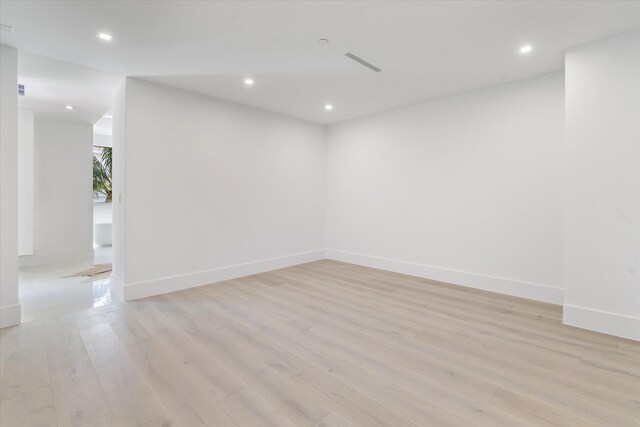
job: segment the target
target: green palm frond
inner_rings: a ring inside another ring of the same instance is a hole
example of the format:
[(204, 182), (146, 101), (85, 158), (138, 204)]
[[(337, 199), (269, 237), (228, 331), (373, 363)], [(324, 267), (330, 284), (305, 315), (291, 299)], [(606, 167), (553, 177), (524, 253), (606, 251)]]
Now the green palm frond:
[(112, 175), (112, 148), (110, 147), (103, 147), (101, 155), (101, 160), (105, 167), (109, 177), (109, 179)]
[(103, 147), (99, 160), (97, 156), (93, 156), (93, 191), (105, 195), (106, 199), (106, 202), (112, 202), (112, 181), (111, 177), (112, 163), (112, 149), (109, 147)]

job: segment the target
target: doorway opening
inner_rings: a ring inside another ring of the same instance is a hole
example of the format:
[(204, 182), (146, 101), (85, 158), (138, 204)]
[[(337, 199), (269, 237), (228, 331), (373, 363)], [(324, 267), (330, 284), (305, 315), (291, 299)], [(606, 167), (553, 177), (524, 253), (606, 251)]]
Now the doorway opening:
[(111, 260), (112, 256), (110, 187), (111, 179), (111, 117), (110, 113), (112, 93), (121, 77), (108, 73), (24, 52), (18, 52), (18, 82), (21, 88), (18, 99), (19, 177), (19, 296), (22, 308), (22, 322), (114, 303), (110, 283)]

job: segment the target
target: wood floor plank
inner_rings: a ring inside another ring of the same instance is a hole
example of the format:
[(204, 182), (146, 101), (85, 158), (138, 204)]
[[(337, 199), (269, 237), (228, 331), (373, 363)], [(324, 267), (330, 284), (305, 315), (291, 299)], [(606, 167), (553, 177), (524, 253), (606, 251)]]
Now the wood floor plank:
[(0, 399), (4, 399), (21, 394), (50, 385), (51, 381), (47, 359), (46, 344), (40, 343), (24, 350), (14, 352), (5, 358), (1, 388), (0, 393)]
[(246, 386), (237, 375), (216, 359), (211, 357), (205, 349), (193, 340), (189, 334), (182, 331), (175, 322), (170, 322), (164, 312), (169, 310), (160, 310), (162, 302), (138, 301), (128, 305), (128, 310), (134, 320), (145, 328), (148, 337), (152, 337), (162, 347), (162, 351), (172, 356), (183, 368), (188, 376), (199, 383), (213, 401), (219, 401), (242, 389)]
[(129, 357), (109, 325), (105, 323), (81, 331), (81, 335), (94, 366), (102, 387), (109, 402), (114, 416), (119, 424), (127, 426), (157, 426), (168, 427), (174, 424), (173, 418), (157, 398), (154, 391)]
[(282, 413), (276, 409), (249, 388), (244, 388), (223, 399), (220, 404), (224, 412), (239, 426), (274, 427), (293, 427), (296, 425), (291, 421)]
[[(308, 363), (326, 371), (335, 377), (338, 371), (342, 372), (340, 366), (349, 366), (347, 372), (351, 373), (360, 369), (355, 365), (360, 359), (342, 355), (338, 355), (334, 352), (327, 352), (322, 346), (316, 347), (311, 343), (307, 342), (300, 345), (290, 336), (299, 331), (289, 330), (288, 334), (279, 335), (271, 332), (268, 325), (278, 326), (273, 320), (273, 312), (269, 312), (267, 317), (255, 317), (253, 323), (248, 319), (260, 312), (267, 311), (261, 305), (260, 309), (242, 313), (234, 312), (227, 307), (218, 306), (217, 317), (230, 321), (237, 317), (243, 325), (257, 333), (266, 337)], [(362, 381), (357, 384), (350, 382), (355, 389), (379, 402), (382, 396), (402, 396), (399, 404), (413, 407), (414, 416), (410, 418), (420, 424), (429, 419), (442, 425), (453, 423), (457, 420), (457, 425), (462, 425), (462, 420), (453, 412), (449, 412), (429, 401), (422, 402), (418, 396), (413, 396), (411, 392), (396, 386), (392, 381), (380, 382), (384, 385), (378, 390), (371, 387), (364, 377), (359, 377)], [(285, 319), (280, 325), (281, 329), (287, 329), (282, 325), (290, 324)], [(332, 357), (335, 362), (328, 367), (327, 363)], [(324, 353), (324, 359), (318, 359), (318, 355)]]
[(500, 388), (496, 392), (489, 404), (506, 412), (517, 416), (533, 425), (540, 426), (567, 426), (596, 427), (602, 424), (589, 422), (584, 418), (566, 411), (562, 411), (534, 399), (529, 398), (515, 392)]
[(70, 325), (51, 333), (43, 340), (46, 344), (48, 360), (51, 376), (51, 382), (56, 406), (58, 421), (61, 426), (73, 426), (82, 425), (110, 414), (110, 408), (81, 337), (76, 328)]
[[(423, 352), (430, 353), (437, 351), (442, 354), (438, 360), (458, 360), (457, 365), (462, 366), (466, 365), (470, 371), (476, 371), (488, 379), (500, 379), (500, 385), (514, 387), (519, 390), (525, 387), (539, 397), (545, 397), (547, 389), (553, 387), (558, 388), (555, 384), (557, 375), (553, 375), (546, 378), (528, 377), (522, 377), (522, 373), (516, 371), (510, 375), (503, 370), (502, 366), (494, 368), (485, 364), (468, 364), (472, 362), (454, 352), (443, 353), (427, 343), (409, 343), (401, 341), (401, 337), (383, 330), (377, 331), (371, 326), (376, 319), (368, 316), (365, 322), (360, 322), (364, 315), (352, 315), (353, 310), (331, 308), (340, 302), (336, 301), (332, 305), (329, 301), (321, 306), (315, 307), (316, 311), (309, 312), (317, 314), (321, 310), (327, 310), (331, 313), (326, 318), (343, 320), (343, 324), (348, 324), (357, 328), (367, 334), (371, 333), (385, 340), (391, 339), (395, 345), (401, 344), (403, 348), (414, 351), (416, 346), (424, 347)], [(589, 388), (575, 391), (571, 388), (566, 388), (554, 399), (549, 399), (549, 403), (556, 405), (558, 400), (562, 401), (587, 416), (601, 417), (603, 423), (619, 425), (635, 425), (635, 419), (615, 411), (601, 411), (599, 407), (592, 404), (598, 401), (598, 395), (595, 399), (587, 399), (591, 394)], [(271, 294), (288, 289), (290, 293), (300, 292), (307, 293), (306, 288), (303, 292), (295, 287), (286, 285), (272, 290)], [(633, 405), (628, 412), (636, 413), (637, 392), (628, 397)], [(576, 392), (586, 396), (575, 396)], [(602, 398), (609, 398), (605, 394)]]
[(19, 395), (16, 395), (0, 401), (0, 425), (10, 427), (23, 427), (30, 426), (53, 427), (58, 425), (56, 418), (56, 413), (53, 392), (50, 386), (46, 386), (38, 389), (31, 390)]
[(0, 422), (3, 426), (70, 425), (103, 427), (122, 426), (313, 426), (317, 427), (400, 426), (640, 426), (640, 343), (562, 325), (562, 307), (339, 262), (325, 260), (150, 298), (43, 319), (0, 331)]
[(314, 425), (314, 427), (354, 427), (355, 425), (350, 422), (338, 413), (332, 412), (324, 418)]
[[(207, 310), (201, 310), (194, 305), (194, 311), (190, 315), (195, 322), (190, 330), (191, 336), (210, 353), (212, 357), (222, 362), (229, 367), (251, 388), (269, 401), (272, 406), (280, 411), (292, 421), (298, 425), (310, 426), (330, 412), (324, 405), (313, 398), (309, 391), (298, 388), (289, 378), (299, 374), (295, 368), (276, 358), (269, 352), (265, 350), (259, 341), (245, 332), (234, 328), (224, 328), (212, 322)], [(178, 305), (183, 304), (181, 300), (171, 300)], [(198, 295), (194, 294), (188, 300), (198, 299)], [(188, 296), (189, 292), (182, 295)]]
[[(230, 307), (226, 307), (230, 318), (242, 319), (242, 323), (256, 332), (266, 336), (285, 347), (296, 355), (334, 375), (341, 371), (340, 366), (350, 366), (350, 370), (361, 370), (365, 366), (374, 367), (366, 373), (366, 377), (374, 377), (382, 372), (386, 375), (379, 377), (379, 382), (389, 387), (398, 386), (402, 388), (402, 394), (421, 405), (422, 412), (431, 406), (434, 412), (430, 418), (435, 421), (437, 413), (449, 413), (449, 418), (453, 420), (467, 416), (470, 422), (475, 422), (480, 418), (491, 418), (491, 414), (484, 412), (470, 400), (461, 399), (448, 391), (450, 384), (439, 384), (431, 378), (414, 371), (402, 368), (392, 356), (381, 363), (369, 356), (378, 352), (379, 348), (372, 347), (373, 343), (362, 342), (355, 337), (340, 338), (340, 331), (330, 331), (322, 336), (310, 336), (309, 334), (322, 330), (317, 326), (304, 328), (300, 331), (288, 330), (287, 325), (292, 323), (286, 319), (286, 310), (280, 311), (274, 306), (265, 306), (265, 301), (248, 303), (254, 309), (235, 313)], [(225, 296), (238, 290), (234, 295), (241, 299), (244, 292), (240, 280), (234, 288), (225, 291)], [(473, 396), (473, 400), (481, 399), (482, 393), (476, 388), (469, 390), (468, 396)], [(488, 387), (483, 404), (488, 401), (496, 388)], [(224, 297), (216, 293), (216, 301), (223, 301)], [(431, 397), (425, 401), (420, 400), (425, 394)], [(279, 334), (278, 330), (285, 330), (285, 334)], [(219, 313), (218, 317), (224, 317), (225, 313)], [(446, 377), (451, 378), (447, 371)], [(463, 424), (460, 419), (457, 424)], [(439, 421), (444, 425), (446, 421)], [(368, 394), (364, 388), (363, 393)]]
[(134, 362), (153, 390), (155, 394), (175, 420), (178, 425), (189, 426), (199, 426), (214, 425), (222, 427), (227, 426), (236, 426), (235, 422), (226, 414), (216, 402), (214, 396), (208, 393), (203, 382), (197, 377), (189, 374), (178, 361), (168, 356), (166, 350), (153, 340), (130, 343), (125, 347), (129, 356)]
[[(448, 318), (440, 316), (440, 319), (447, 321), (437, 323), (439, 324), (438, 330), (449, 326), (449, 323), (461, 325), (461, 329), (472, 331), (476, 329), (481, 336), (487, 337), (487, 333), (496, 329), (495, 325), (491, 327), (485, 326), (483, 330), (478, 330), (475, 322), (466, 322), (459, 319), (452, 318)], [(424, 317), (426, 327), (430, 322), (439, 319), (433, 319), (434, 315), (433, 310), (426, 311), (408, 307), (400, 307), (402, 311), (399, 313), (410, 312), (412, 316), (408, 318), (410, 324), (415, 323), (420, 317)], [(387, 301), (377, 303), (379, 307), (382, 303), (387, 304), (380, 307), (387, 307), (378, 313), (383, 316), (395, 306)], [(375, 306), (377, 302), (372, 302), (368, 295), (359, 295), (358, 301), (366, 300), (370, 305)], [(573, 357), (574, 360), (579, 360), (584, 357), (586, 352), (582, 351), (577, 355), (565, 354), (569, 357)], [(633, 377), (636, 373), (632, 366), (627, 366), (628, 370), (625, 374), (625, 377)], [(509, 341), (525, 339), (519, 335), (514, 333), (509, 336)], [(397, 322), (401, 317), (407, 317), (394, 313), (390, 320)], [(546, 348), (555, 354), (561, 354), (560, 350)], [(325, 282), (321, 284), (323, 288), (332, 287)], [(498, 327), (501, 333), (505, 333), (505, 327)], [(540, 340), (531, 342), (539, 346)], [(319, 289), (316, 289), (316, 292), (323, 292)], [(391, 323), (386, 318), (385, 323)], [(606, 351), (611, 354), (611, 349)], [(640, 370), (637, 375), (640, 377)], [(592, 370), (589, 374), (593, 374)], [(400, 328), (404, 327), (401, 324)], [(325, 288), (325, 293), (327, 292)], [(388, 313), (390, 315), (393, 313)]]
[(108, 415), (97, 418), (90, 421), (85, 424), (83, 424), (79, 427), (117, 427), (119, 426), (112, 414), (108, 414)]
[[(211, 316), (216, 311), (210, 304), (206, 310), (202, 310), (202, 323), (209, 319), (218, 323), (215, 328), (209, 325), (208, 332), (218, 331), (201, 342), (215, 355), (220, 349), (212, 343), (224, 341), (226, 351), (232, 350), (241, 341), (249, 341), (251, 347), (250, 356), (243, 368), (237, 370), (245, 382), (298, 425), (311, 425), (329, 413), (331, 408), (335, 408), (351, 419), (356, 420), (361, 425), (402, 426), (411, 424), (355, 390), (337, 381), (321, 370), (316, 368), (278, 346), (274, 345), (236, 324), (227, 322), (221, 316)], [(168, 295), (162, 297), (179, 306), (188, 301), (202, 301), (202, 296), (196, 290), (178, 295)], [(230, 364), (237, 363), (232, 354), (218, 353), (218, 357)], [(265, 383), (265, 376), (269, 376), (274, 379)], [(243, 358), (245, 353), (241, 351), (236, 356)], [(322, 409), (318, 411), (313, 409), (314, 405)], [(285, 378), (282, 380), (273, 371)], [(196, 335), (207, 335), (199, 332)], [(261, 367), (264, 362), (267, 366)]]
[[(404, 356), (392, 349), (387, 350), (377, 342), (368, 342), (357, 335), (347, 335), (342, 328), (324, 324), (316, 316), (315, 326), (307, 329), (294, 337), (294, 341), (287, 342), (287, 348), (302, 353), (301, 357), (314, 361), (322, 354), (329, 361), (347, 363), (354, 363), (371, 368), (366, 376), (374, 376), (382, 372), (386, 374), (379, 382), (385, 384), (394, 383), (415, 392), (417, 396), (428, 396), (430, 401), (424, 404), (436, 403), (454, 413), (474, 422), (484, 419), (487, 425), (517, 425), (517, 421), (508, 417), (503, 417), (487, 408), (486, 404), (495, 391), (494, 386), (457, 371), (455, 366), (426, 365), (429, 367), (413, 365), (405, 360)], [(247, 305), (257, 309), (252, 312), (263, 312), (259, 301)], [(238, 282), (233, 288), (224, 291), (225, 296), (243, 286)], [(238, 313), (238, 318), (249, 319), (252, 313)], [(256, 325), (267, 324), (268, 318), (256, 321)], [(328, 361), (329, 371), (335, 371), (335, 366)], [(260, 295), (260, 300), (270, 299), (269, 295)], [(411, 367), (405, 369), (402, 363), (408, 363)], [(235, 295), (241, 295), (241, 290)], [(294, 311), (288, 308), (284, 311)], [(455, 389), (454, 394), (449, 391)]]

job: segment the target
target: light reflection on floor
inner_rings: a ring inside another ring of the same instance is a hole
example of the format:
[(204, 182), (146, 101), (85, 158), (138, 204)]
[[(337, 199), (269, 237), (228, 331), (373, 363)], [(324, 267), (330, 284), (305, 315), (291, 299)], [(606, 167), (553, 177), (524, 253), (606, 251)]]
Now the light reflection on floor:
[(103, 277), (93, 281), (86, 277), (65, 277), (87, 268), (94, 264), (111, 262), (111, 247), (96, 247), (94, 259), (71, 263), (44, 266), (24, 267), (19, 270), (19, 293), (23, 322), (45, 317), (116, 303), (116, 299), (111, 296), (110, 278)]
[(110, 278), (108, 279), (93, 280), (93, 307), (98, 307), (110, 304), (112, 303), (110, 282)]

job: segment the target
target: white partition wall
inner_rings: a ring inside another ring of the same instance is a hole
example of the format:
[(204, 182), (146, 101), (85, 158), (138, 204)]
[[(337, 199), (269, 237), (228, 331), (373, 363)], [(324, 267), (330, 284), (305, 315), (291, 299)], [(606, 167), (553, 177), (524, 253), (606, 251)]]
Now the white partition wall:
[(112, 200), (112, 277), (111, 281), (112, 287), (120, 299), (124, 300), (125, 262), (126, 240), (125, 236), (126, 228), (126, 188), (125, 184), (126, 174), (126, 147), (125, 142), (126, 132), (126, 85), (127, 79), (123, 78), (114, 91), (112, 101)]
[(563, 74), (559, 72), (551, 74), (328, 126), (328, 181), (327, 202), (328, 256), (332, 258), (483, 289), (560, 304), (563, 299), (563, 220), (562, 216)]
[(17, 53), (15, 49), (0, 45), (0, 328), (20, 323), (20, 306), (18, 298), (18, 120), (17, 89)]
[[(114, 273), (122, 285), (124, 299), (133, 299), (324, 258), (325, 140), (324, 126), (127, 77), (125, 86), (119, 89), (113, 111), (113, 130), (115, 197), (114, 204)], [(126, 151), (125, 165), (118, 165)]]
[(18, 219), (19, 255), (29, 255), (33, 254), (34, 184), (34, 111), (28, 109), (20, 108), (18, 114), (18, 138), (19, 142), (18, 155), (18, 194), (19, 198), (18, 205)]
[(565, 222), (566, 264), (566, 296), (564, 306), (564, 323), (634, 339), (640, 339), (640, 32), (636, 31), (574, 48), (566, 53), (566, 149), (565, 160), (567, 179)]
[(20, 257), (20, 264), (24, 266), (61, 263), (86, 259), (93, 257), (92, 220), (92, 126), (88, 124), (76, 123), (53, 119), (36, 117), (34, 121), (34, 197), (33, 254)]

